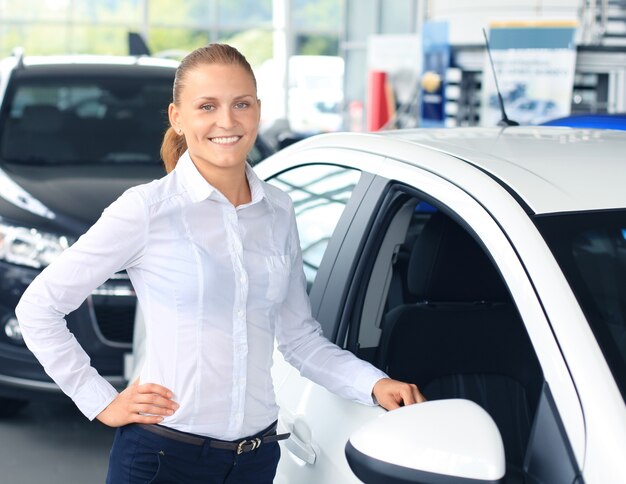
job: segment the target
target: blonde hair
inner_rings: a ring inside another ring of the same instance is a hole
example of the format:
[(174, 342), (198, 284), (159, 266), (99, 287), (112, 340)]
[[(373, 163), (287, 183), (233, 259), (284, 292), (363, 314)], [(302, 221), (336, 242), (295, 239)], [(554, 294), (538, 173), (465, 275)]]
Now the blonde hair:
[[(244, 56), (235, 48), (226, 44), (213, 43), (195, 50), (186, 56), (181, 62), (176, 71), (173, 87), (173, 104), (179, 106), (181, 93), (184, 88), (187, 73), (200, 65), (207, 64), (236, 65), (243, 67), (250, 75), (256, 88), (256, 80), (252, 68)], [(164, 135), (161, 147), (161, 157), (168, 173), (174, 169), (179, 158), (187, 150), (187, 146), (184, 136), (177, 134), (173, 127), (169, 126)]]

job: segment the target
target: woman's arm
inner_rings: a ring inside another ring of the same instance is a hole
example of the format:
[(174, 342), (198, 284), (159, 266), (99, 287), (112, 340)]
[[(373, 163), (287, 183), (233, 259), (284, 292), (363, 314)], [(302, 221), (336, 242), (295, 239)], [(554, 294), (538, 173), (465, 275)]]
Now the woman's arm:
[(26, 343), (51, 377), (89, 419), (93, 419), (118, 397), (117, 391), (91, 366), (89, 357), (68, 329), (65, 316), (80, 306), (95, 288), (99, 286), (115, 273), (134, 266), (140, 263), (146, 246), (149, 219), (145, 202), (138, 192), (132, 189), (125, 193), (105, 210), (99, 220), (71, 247), (41, 273), (26, 290), (15, 311)]
[(292, 264), (288, 293), (278, 314), (276, 334), (279, 349), (287, 361), (299, 370), (301, 374), (342, 397), (371, 405), (379, 404), (388, 410), (399, 406), (420, 402), (425, 400), (415, 385), (397, 381), (389, 378), (386, 374), (369, 363), (359, 359), (350, 352), (342, 349), (329, 341), (323, 336), (320, 324), (312, 317), (309, 299), (306, 290), (306, 283), (295, 217), (292, 209), (291, 223), (291, 244)]

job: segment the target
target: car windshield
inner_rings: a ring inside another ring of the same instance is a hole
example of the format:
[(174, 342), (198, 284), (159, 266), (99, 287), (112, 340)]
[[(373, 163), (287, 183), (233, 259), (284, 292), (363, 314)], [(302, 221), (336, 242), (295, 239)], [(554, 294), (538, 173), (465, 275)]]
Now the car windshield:
[(623, 396), (626, 401), (626, 210), (611, 210), (580, 213), (542, 216), (537, 217), (537, 224), (549, 244), (583, 309)]
[(4, 161), (18, 163), (160, 163), (159, 149), (167, 121), (166, 110), (171, 98), (173, 71), (171, 76), (156, 76), (148, 77), (129, 74), (125, 76), (90, 78), (82, 75), (79, 79), (32, 77), (16, 77), (0, 122), (0, 157)]

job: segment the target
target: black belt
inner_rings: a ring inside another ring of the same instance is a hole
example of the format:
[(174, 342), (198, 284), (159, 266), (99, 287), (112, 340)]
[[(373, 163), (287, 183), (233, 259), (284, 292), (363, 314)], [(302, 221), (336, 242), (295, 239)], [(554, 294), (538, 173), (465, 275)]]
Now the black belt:
[(259, 437), (254, 437), (237, 442), (225, 441), (193, 435), (168, 428), (160, 425), (140, 424), (136, 424), (138, 427), (163, 437), (185, 443), (199, 446), (204, 445), (208, 440), (208, 445), (213, 448), (234, 451), (239, 454), (257, 449), (264, 443), (269, 443), (287, 439), (291, 433), (275, 434), (277, 424), (275, 423)]

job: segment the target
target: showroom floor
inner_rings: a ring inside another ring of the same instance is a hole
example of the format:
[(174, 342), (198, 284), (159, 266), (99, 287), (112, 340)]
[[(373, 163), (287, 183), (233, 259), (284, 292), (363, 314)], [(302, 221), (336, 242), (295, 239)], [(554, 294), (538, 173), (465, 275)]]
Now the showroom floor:
[(1, 472), (0, 481), (9, 484), (30, 484), (38, 482), (50, 484), (87, 484), (104, 482), (108, 463), (108, 455), (115, 431), (97, 422), (90, 422), (69, 402), (63, 403), (31, 404), (16, 417), (9, 420), (0, 420), (0, 466)]

